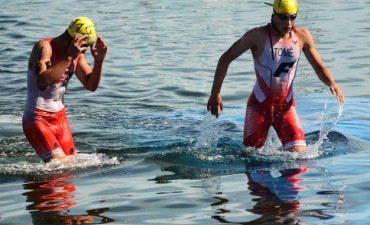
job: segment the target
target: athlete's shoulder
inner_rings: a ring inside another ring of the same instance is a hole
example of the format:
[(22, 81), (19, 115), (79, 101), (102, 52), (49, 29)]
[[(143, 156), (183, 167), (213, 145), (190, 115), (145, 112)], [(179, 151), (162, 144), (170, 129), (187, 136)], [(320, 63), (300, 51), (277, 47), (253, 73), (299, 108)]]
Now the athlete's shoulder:
[(294, 30), (299, 39), (299, 43), (300, 42), (302, 47), (307, 46), (312, 46), (314, 42), (313, 38), (310, 32), (306, 29), (298, 27), (294, 27)]
[(242, 39), (254, 42), (259, 41), (261, 38), (263, 41), (263, 38), (265, 34), (265, 27), (263, 26), (259, 27), (256, 27), (249, 30), (243, 35)]
[(242, 46), (246, 47), (247, 50), (250, 49), (252, 50), (253, 57), (259, 57), (264, 48), (266, 36), (266, 26), (259, 26), (261, 27), (256, 27), (246, 32), (241, 39), (241, 42)]
[(38, 40), (34, 45), (31, 53), (29, 62), (30, 68), (34, 68), (33, 67), (32, 65), (38, 62), (38, 60), (44, 57), (50, 57), (52, 54), (52, 48), (50, 44), (50, 42), (43, 40)]
[(294, 26), (296, 27), (294, 27), (294, 31), (300, 38), (304, 38), (304, 39), (308, 38), (312, 38), (312, 36), (309, 30), (299, 27)]
[(35, 51), (40, 51), (42, 49), (46, 48), (50, 48), (51, 46), (50, 42), (48, 41), (49, 40), (43, 39), (38, 41), (34, 44), (33, 51), (37, 50)]
[(246, 34), (249, 33), (247, 34), (256, 35), (262, 35), (264, 34), (266, 30), (266, 26), (259, 26), (261, 27), (257, 27), (253, 28), (246, 32)]

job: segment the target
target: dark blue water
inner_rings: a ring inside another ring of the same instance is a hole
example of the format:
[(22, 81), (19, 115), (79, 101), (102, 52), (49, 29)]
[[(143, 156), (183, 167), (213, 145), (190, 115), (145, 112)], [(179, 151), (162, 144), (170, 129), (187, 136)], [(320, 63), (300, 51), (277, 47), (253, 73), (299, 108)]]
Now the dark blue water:
[[(245, 103), (255, 81), (251, 55), (247, 53), (231, 64), (222, 90), (225, 108), (219, 119), (214, 118), (205, 111), (217, 61), (221, 54), (248, 29), (268, 23), (272, 9), (258, 1), (172, 1), (68, 1), (64, 2), (22, 1), (7, 2), (0, 10), (0, 142), (0, 224), (222, 224), (368, 224), (369, 218), (370, 151), (369, 90), (368, 61), (370, 45), (369, 36), (370, 1), (335, 2), (299, 1), (299, 15), (296, 24), (311, 30), (321, 56), (346, 95), (346, 103), (340, 108), (335, 99), (318, 79), (302, 55), (295, 83), (297, 110), (304, 128), (309, 146), (305, 153), (295, 154), (283, 152), (275, 133), (271, 131), (265, 147), (259, 150), (243, 148), (242, 143)], [(41, 38), (59, 35), (75, 16), (88, 15), (96, 24), (98, 33), (105, 39), (109, 48), (101, 86), (95, 94), (85, 91), (74, 76), (71, 81), (66, 96), (66, 107), (78, 153), (73, 164), (65, 165), (56, 162), (45, 166), (35, 154), (23, 135), (21, 121), (25, 98), (27, 61), (34, 42)]]

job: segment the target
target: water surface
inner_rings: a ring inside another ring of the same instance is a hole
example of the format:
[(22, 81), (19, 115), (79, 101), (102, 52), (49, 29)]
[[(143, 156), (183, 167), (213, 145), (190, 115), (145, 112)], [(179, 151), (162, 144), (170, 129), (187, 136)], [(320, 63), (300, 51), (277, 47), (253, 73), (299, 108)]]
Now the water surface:
[[(330, 92), (319, 80), (302, 54), (295, 85), (297, 109), (309, 143), (309, 150), (301, 155), (283, 152), (274, 132), (270, 133), (266, 147), (259, 151), (243, 148), (242, 143), (245, 104), (255, 81), (251, 53), (246, 53), (232, 63), (222, 89), (225, 108), (218, 121), (206, 112), (206, 104), (211, 88), (215, 67), (221, 54), (248, 29), (269, 23), (272, 9), (260, 1), (179, 0), (157, 1), (68, 1), (59, 2), (14, 0), (6, 3), (0, 10), (0, 90), (0, 224), (170, 224), (367, 224), (370, 219), (369, 191), (370, 139), (369, 104), (370, 98), (368, 69), (369, 65), (370, 1), (299, 1), (299, 11), (296, 25), (309, 29), (315, 40), (317, 49), (346, 96), (346, 103), (340, 109)], [(67, 112), (79, 154), (72, 165), (53, 164), (43, 165), (22, 134), (21, 119), (25, 101), (27, 61), (34, 42), (42, 38), (56, 36), (63, 32), (72, 19), (81, 15), (88, 16), (95, 22), (98, 34), (107, 42), (109, 50), (104, 67), (104, 77), (97, 92), (91, 93), (84, 90), (76, 78), (71, 80), (66, 98)]]

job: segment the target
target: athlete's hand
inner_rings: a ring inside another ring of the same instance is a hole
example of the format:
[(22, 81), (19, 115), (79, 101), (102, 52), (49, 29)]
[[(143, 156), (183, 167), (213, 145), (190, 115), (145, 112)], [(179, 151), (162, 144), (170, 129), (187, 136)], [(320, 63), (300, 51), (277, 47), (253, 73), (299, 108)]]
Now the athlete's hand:
[(105, 43), (101, 37), (99, 36), (98, 35), (97, 40), (95, 46), (91, 46), (90, 51), (91, 49), (91, 53), (95, 60), (101, 62), (103, 61), (107, 53), (107, 47)]
[(329, 86), (331, 93), (336, 95), (337, 96), (337, 100), (339, 104), (343, 104), (345, 99), (344, 100), (344, 96), (343, 93), (339, 87), (335, 82), (334, 84), (332, 84)]
[(69, 56), (73, 59), (77, 58), (80, 54), (85, 52), (87, 48), (87, 43), (85, 39), (85, 36), (80, 34), (76, 34), (76, 35), (73, 39), (69, 46), (67, 53), (67, 56)]
[(210, 113), (215, 116), (217, 119), (219, 116), (219, 110), (223, 111), (223, 101), (220, 93), (211, 93), (211, 97), (210, 95), (207, 105), (207, 110), (212, 112)]

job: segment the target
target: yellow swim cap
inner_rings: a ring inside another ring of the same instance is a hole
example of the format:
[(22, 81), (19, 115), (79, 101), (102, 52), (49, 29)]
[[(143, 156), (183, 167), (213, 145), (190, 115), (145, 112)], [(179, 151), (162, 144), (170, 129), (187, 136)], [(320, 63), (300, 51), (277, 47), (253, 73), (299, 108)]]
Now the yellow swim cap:
[(78, 17), (74, 19), (68, 27), (68, 32), (71, 37), (75, 37), (75, 35), (76, 33), (84, 35), (86, 37), (86, 41), (88, 45), (93, 45), (97, 39), (95, 27), (93, 23), (89, 18), (85, 17)]
[(296, 0), (275, 0), (273, 5), (273, 9), (275, 13), (281, 13), (296, 14), (298, 9), (298, 5)]

